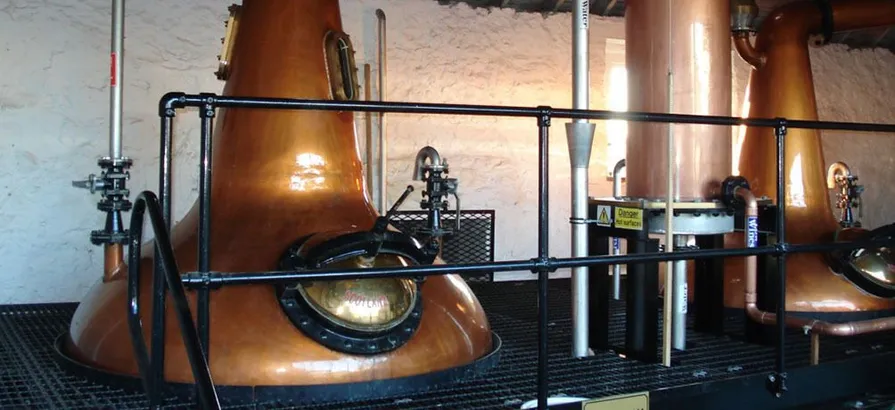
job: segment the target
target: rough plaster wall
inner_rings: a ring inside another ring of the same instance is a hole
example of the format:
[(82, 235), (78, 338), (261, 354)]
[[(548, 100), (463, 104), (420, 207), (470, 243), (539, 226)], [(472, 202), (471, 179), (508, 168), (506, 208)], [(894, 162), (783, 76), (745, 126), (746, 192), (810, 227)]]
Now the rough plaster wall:
[[(103, 217), (95, 208), (97, 197), (71, 187), (71, 181), (98, 171), (94, 158), (107, 153), (109, 4), (103, 0), (73, 2), (12, 0), (0, 9), (0, 57), (5, 64), (0, 81), (0, 194), (0, 284), (0, 303), (78, 301), (102, 271), (102, 250), (88, 243), (89, 231), (102, 227)], [(357, 64), (372, 63), (376, 79), (376, 8), (383, 8), (389, 17), (389, 100), (430, 102), (570, 106), (570, 23), (568, 15), (549, 17), (501, 11), (439, 6), (432, 0), (343, 0), (343, 21), (358, 50)], [(389, 148), (388, 191), (392, 202), (411, 181), (412, 159), (420, 147), (431, 144), (452, 162), (452, 175), (459, 178), (465, 208), (497, 209), (496, 259), (528, 258), (536, 253), (537, 137), (534, 120), (391, 115), (388, 122)], [(157, 190), (158, 144), (157, 100), (165, 91), (219, 92), (222, 86), (213, 76), (229, 0), (206, 0), (187, 2), (128, 2), (126, 31), (124, 151), (135, 160), (130, 185), (132, 191)], [(895, 79), (890, 75), (893, 57), (885, 52), (862, 52), (860, 57), (835, 46), (814, 53), (822, 118), (891, 122), (893, 108), (886, 97), (895, 93)], [(874, 226), (893, 219), (882, 200), (892, 189), (881, 183), (891, 170), (895, 140), (873, 139), (875, 155), (867, 157), (868, 143), (850, 139), (847, 143), (826, 137), (827, 158), (847, 161), (869, 187), (865, 220)], [(568, 256), (569, 173), (563, 121), (554, 121), (551, 148), (551, 251), (557, 256)], [(175, 142), (174, 216), (179, 219), (196, 199), (198, 123), (195, 113), (183, 113), (177, 118)], [(602, 55), (605, 37), (622, 38), (624, 25), (618, 20), (592, 19), (592, 108), (604, 107)], [(591, 196), (610, 195), (610, 184), (601, 177), (605, 166), (605, 133), (598, 125), (592, 164)], [(740, 102), (747, 71), (740, 63), (733, 86)], [(415, 208), (419, 196), (405, 206)], [(363, 140), (363, 127), (359, 122), (358, 135)]]

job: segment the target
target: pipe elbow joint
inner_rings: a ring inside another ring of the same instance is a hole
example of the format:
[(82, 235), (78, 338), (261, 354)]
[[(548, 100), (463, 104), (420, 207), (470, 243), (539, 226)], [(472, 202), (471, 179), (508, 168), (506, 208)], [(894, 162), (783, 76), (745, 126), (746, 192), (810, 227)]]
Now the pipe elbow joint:
[(415, 160), (413, 175), (413, 180), (423, 180), (425, 176), (424, 174), (427, 161), (427, 159), (431, 167), (442, 167), (443, 165), (441, 157), (437, 150), (430, 146), (424, 146), (417, 154)]
[(766, 64), (767, 59), (765, 54), (757, 50), (754, 44), (750, 41), (749, 32), (743, 31), (733, 33), (733, 42), (738, 55), (747, 63), (755, 69), (760, 69)]
[(848, 177), (852, 175), (852, 174), (848, 165), (841, 161), (837, 161), (830, 166), (827, 173), (827, 185), (828, 189), (834, 189), (837, 187), (838, 183), (837, 179), (840, 177)]
[(186, 94), (183, 92), (168, 92), (161, 97), (159, 103), (159, 117), (174, 117), (176, 109), (184, 108), (186, 103)]

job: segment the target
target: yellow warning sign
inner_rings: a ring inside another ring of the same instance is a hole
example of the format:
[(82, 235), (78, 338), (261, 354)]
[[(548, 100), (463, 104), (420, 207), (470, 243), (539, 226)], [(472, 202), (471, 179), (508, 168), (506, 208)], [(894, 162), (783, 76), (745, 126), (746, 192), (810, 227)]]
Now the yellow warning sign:
[(612, 227), (612, 222), (610, 216), (611, 211), (611, 207), (606, 205), (598, 205), (597, 214), (596, 224), (599, 226)]
[(643, 212), (641, 209), (616, 207), (614, 216), (616, 228), (634, 230), (641, 230), (643, 227)]
[(584, 402), (582, 406), (582, 410), (649, 410), (649, 392), (642, 393), (638, 393), (601, 398)]

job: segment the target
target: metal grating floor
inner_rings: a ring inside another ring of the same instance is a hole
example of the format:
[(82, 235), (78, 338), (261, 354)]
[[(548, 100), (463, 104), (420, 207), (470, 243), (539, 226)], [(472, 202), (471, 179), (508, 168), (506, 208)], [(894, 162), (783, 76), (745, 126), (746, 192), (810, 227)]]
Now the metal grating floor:
[[(551, 281), (550, 296), (550, 348), (550, 394), (592, 398), (630, 392), (659, 389), (771, 371), (774, 363), (773, 348), (746, 344), (738, 340), (735, 332), (743, 326), (731, 317), (731, 337), (716, 337), (690, 333), (691, 346), (674, 357), (680, 363), (670, 368), (624, 360), (608, 351), (583, 360), (570, 358), (569, 284), (567, 280)], [(58, 368), (52, 356), (52, 341), (66, 330), (75, 304), (0, 306), (0, 409), (129, 409), (146, 408), (143, 393), (130, 393), (93, 384), (69, 375)], [(501, 364), (482, 379), (463, 382), (448, 388), (412, 396), (366, 402), (340, 403), (301, 408), (327, 409), (431, 409), (435, 408), (468, 409), (518, 409), (523, 403), (536, 398), (536, 281), (523, 282), (476, 283), (471, 285), (488, 313), (493, 327), (504, 341)], [(837, 360), (860, 355), (871, 355), (895, 350), (895, 337), (890, 333), (845, 340), (830, 338), (821, 340), (821, 360)], [(805, 366), (808, 362), (808, 338), (794, 333), (788, 338), (787, 367)], [(618, 346), (623, 344), (624, 309), (620, 303), (613, 308), (613, 340)], [(852, 399), (853, 407), (837, 404), (827, 408), (887, 408), (884, 399)], [(234, 404), (223, 402), (229, 408), (284, 408), (276, 403)], [(170, 402), (169, 408), (195, 408), (194, 404)]]

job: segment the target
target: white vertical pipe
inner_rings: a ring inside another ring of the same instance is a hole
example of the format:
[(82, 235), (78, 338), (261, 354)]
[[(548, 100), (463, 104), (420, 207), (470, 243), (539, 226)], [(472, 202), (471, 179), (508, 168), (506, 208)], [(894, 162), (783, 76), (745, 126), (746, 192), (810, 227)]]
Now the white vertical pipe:
[[(588, 171), (595, 126), (584, 119), (574, 119), (572, 123), (566, 123), (567, 139), (569, 148), (571, 171), (572, 257), (584, 257), (588, 255), (588, 245), (587, 226), (584, 222), (588, 216)], [(589, 109), (589, 9), (587, 0), (575, 0), (573, 16), (573, 109)], [(572, 307), (573, 357), (583, 357), (589, 354), (588, 327), (589, 323), (588, 312), (588, 267), (577, 267), (572, 269)]]
[[(388, 209), (387, 198), (387, 156), (386, 117), (385, 113), (380, 113), (379, 136), (379, 179), (378, 183), (379, 187), (378, 210), (381, 215), (385, 215)], [(378, 71), (379, 93), (379, 97), (380, 101), (386, 101), (387, 97), (386, 89), (387, 89), (386, 75), (387, 67), (387, 47), (386, 24), (386, 17), (382, 8), (375, 11), (378, 21), (378, 29), (379, 39), (378, 43), (379, 65)]]
[(110, 115), (109, 138), (109, 158), (114, 159), (122, 158), (122, 117), (123, 95), (122, 89), (123, 75), (123, 69), (122, 65), (124, 52), (123, 48), (124, 32), (124, 0), (113, 0), (112, 7), (112, 29), (110, 59)]
[[(674, 267), (673, 274), (674, 289), (673, 310), (672, 333), (672, 347), (677, 350), (686, 350), (686, 325), (687, 303), (687, 261), (681, 260), (673, 262)], [(675, 247), (680, 249), (686, 246), (688, 237), (687, 235), (675, 235)]]

